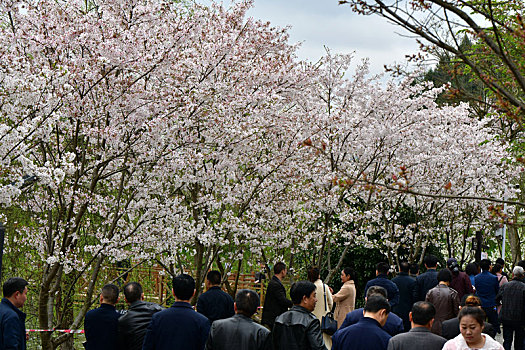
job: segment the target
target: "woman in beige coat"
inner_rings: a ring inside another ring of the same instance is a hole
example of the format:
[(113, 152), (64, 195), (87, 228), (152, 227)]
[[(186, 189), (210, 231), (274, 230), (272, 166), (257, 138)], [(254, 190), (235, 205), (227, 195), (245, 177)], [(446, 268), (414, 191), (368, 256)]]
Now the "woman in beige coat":
[(343, 285), (338, 293), (333, 295), (333, 300), (336, 304), (334, 316), (338, 324), (338, 329), (342, 325), (347, 314), (355, 309), (356, 290), (354, 282), (355, 272), (350, 268), (346, 268), (341, 271), (341, 278)]
[[(324, 284), (320, 278), (319, 268), (315, 267), (311, 267), (308, 271), (308, 278), (311, 282), (315, 284), (316, 288), (316, 296), (317, 302), (315, 308), (312, 312), (319, 320), (321, 322), (322, 317), (326, 315), (331, 309), (333, 305), (332, 294), (329, 287), (325, 284)], [(328, 349), (331, 349), (332, 343), (331, 336), (323, 332), (323, 339), (325, 344)], [(326, 296), (326, 307), (325, 304), (325, 294)]]

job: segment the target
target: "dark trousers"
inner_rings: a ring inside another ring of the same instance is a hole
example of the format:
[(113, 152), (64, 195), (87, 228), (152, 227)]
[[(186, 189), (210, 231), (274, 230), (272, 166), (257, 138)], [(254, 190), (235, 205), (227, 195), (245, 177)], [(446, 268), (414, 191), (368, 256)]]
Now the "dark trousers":
[(525, 329), (521, 326), (512, 325), (503, 323), (502, 325), (503, 331), (503, 346), (505, 350), (511, 350), (512, 343), (514, 337), (514, 350), (523, 350), (524, 341), (525, 337)]
[(496, 309), (496, 307), (483, 307), (484, 312), (485, 311), (487, 318), (487, 322), (489, 322), (497, 333), (500, 333), (500, 330), (498, 316)]

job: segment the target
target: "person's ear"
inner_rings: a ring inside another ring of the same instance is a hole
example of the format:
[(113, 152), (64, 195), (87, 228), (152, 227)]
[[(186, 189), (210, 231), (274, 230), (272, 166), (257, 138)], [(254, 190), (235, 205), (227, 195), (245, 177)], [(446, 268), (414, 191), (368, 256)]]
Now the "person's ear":
[(141, 300), (144, 300), (145, 299), (144, 294), (143, 292), (141, 295)]
[(433, 318), (429, 321), (429, 325), (431, 329), (434, 323), (435, 319), (436, 318)]
[(412, 316), (412, 312), (409, 312), (409, 321), (412, 322), (413, 320)]
[(194, 289), (193, 293), (190, 299), (193, 298), (194, 294), (195, 296), (196, 290), (197, 289)]
[(236, 302), (234, 302), (234, 310), (236, 313), (238, 309), (237, 308)]
[(102, 294), (100, 294), (99, 301), (101, 303), (103, 303), (104, 300)]

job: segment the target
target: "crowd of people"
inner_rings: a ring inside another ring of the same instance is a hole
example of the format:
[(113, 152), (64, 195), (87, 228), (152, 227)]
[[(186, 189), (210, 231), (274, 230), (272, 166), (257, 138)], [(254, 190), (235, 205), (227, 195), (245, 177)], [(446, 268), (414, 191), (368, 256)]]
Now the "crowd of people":
[[(456, 350), (471, 349), (498, 350), (523, 349), (525, 340), (525, 260), (512, 269), (512, 279), (503, 272), (504, 262), (500, 261), (493, 265), (486, 259), (475, 265), (469, 264), (464, 273), (455, 258), (448, 258), (446, 268), (437, 271), (438, 259), (428, 255), (424, 261), (426, 272), (421, 274), (407, 262), (400, 262), (400, 269), (395, 278), (389, 280), (390, 268), (388, 263), (379, 263), (376, 267), (376, 277), (365, 284), (365, 308), (356, 309), (355, 271), (347, 267), (341, 271), (342, 288), (337, 292), (321, 281), (319, 268), (311, 267), (308, 271), (308, 281), (299, 281), (292, 284), (288, 299), (283, 280), (287, 274), (286, 264), (279, 262), (274, 265), (274, 274), (267, 286), (260, 325), (252, 319), (260, 306), (260, 298), (257, 292), (246, 288), (238, 291), (234, 299), (220, 288), (222, 277), (218, 271), (209, 271), (206, 278), (206, 291), (198, 297), (195, 309), (190, 303), (196, 292), (195, 280), (189, 274), (181, 274), (173, 278), (174, 304), (165, 309), (154, 303), (144, 301), (144, 293), (139, 282), (130, 282), (123, 286), (123, 294), (129, 309), (122, 313), (115, 308), (119, 300), (120, 287), (108, 283), (101, 290), (99, 307), (86, 313), (84, 324), (86, 340), (84, 347), (89, 350), (139, 349), (150, 350), (179, 349), (190, 350), (245, 349), (382, 350), (422, 349), (429, 350)], [(26, 301), (28, 282), (20, 278), (10, 278), (3, 285), (3, 298), (0, 304), (0, 350), (9, 349), (26, 350), (25, 314), (20, 310)], [(337, 330), (327, 326), (320, 320), (333, 314)], [(493, 339), (503, 331), (503, 346)]]

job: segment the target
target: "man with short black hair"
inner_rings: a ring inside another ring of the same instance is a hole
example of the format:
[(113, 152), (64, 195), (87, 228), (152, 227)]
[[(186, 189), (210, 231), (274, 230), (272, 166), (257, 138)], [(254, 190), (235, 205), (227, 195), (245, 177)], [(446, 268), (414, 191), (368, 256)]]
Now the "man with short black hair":
[(447, 340), (442, 337), (430, 332), (436, 312), (435, 308), (430, 302), (416, 302), (413, 306), (409, 315), (411, 323), (411, 328), (409, 332), (397, 335), (390, 339), (388, 346), (388, 350), (410, 350), (414, 349), (437, 350), (441, 350), (446, 342)]
[(333, 342), (332, 346), (332, 350), (341, 350), (345, 349), (360, 350), (386, 350), (391, 337), (383, 328), (387, 320), (391, 308), (387, 299), (379, 295), (374, 295), (367, 298), (364, 310), (364, 317), (357, 323), (346, 328), (339, 329), (332, 337)]
[(524, 348), (525, 332), (523, 327), (525, 326), (525, 282), (524, 284), (525, 272), (521, 266), (516, 266), (513, 270), (513, 279), (509, 282), (501, 286), (496, 298), (496, 302), (501, 300), (502, 307), (499, 314), (499, 318), (503, 327), (503, 345), (505, 349), (510, 349), (514, 340), (514, 350), (521, 350)]
[(315, 284), (308, 281), (300, 281), (293, 284), (290, 291), (290, 296), (293, 303), (291, 310), (284, 313), (276, 318), (273, 330), (273, 342), (275, 350), (287, 350), (291, 349), (312, 350), (327, 350), (323, 339), (319, 321), (312, 313), (315, 307), (317, 301)]
[(27, 298), (28, 288), (27, 289), (28, 282), (22, 278), (14, 277), (7, 280), (3, 285), (3, 298), (0, 303), (0, 350), (26, 350), (26, 339), (25, 324), (26, 314), (20, 310), (23, 306)]
[(206, 285), (207, 291), (199, 296), (196, 307), (197, 311), (207, 317), (210, 321), (211, 324), (216, 320), (228, 318), (234, 315), (234, 302), (231, 296), (225, 292), (221, 290), (220, 286), (222, 281), (221, 274), (219, 271), (213, 270), (208, 272), (206, 280)]
[(491, 262), (489, 259), (484, 259), (480, 261), (481, 273), (475, 276), (475, 285), (476, 293), (481, 300), (483, 310), (485, 311), (489, 324), (490, 322), (499, 334), (500, 330), (498, 316), (496, 309), (496, 296), (499, 290), (499, 282), (497, 277), (490, 272)]
[[(403, 320), (393, 312), (390, 312), (388, 315), (387, 320), (383, 328), (386, 332), (392, 336), (394, 336), (400, 333), (404, 332)], [(341, 329), (348, 327), (357, 323), (364, 317), (364, 308), (359, 308), (348, 313), (345, 318), (340, 328)], [(385, 298), (387, 294), (386, 290), (382, 287), (378, 286), (371, 286), (367, 291), (365, 301), (367, 301), (370, 297), (379, 295)]]
[(442, 322), (453, 318), (458, 315), (460, 302), (457, 291), (449, 287), (452, 276), (451, 272), (447, 269), (439, 270), (437, 277), (438, 281), (438, 285), (430, 290), (427, 294), (426, 300), (434, 305), (436, 312), (435, 319), (432, 326), (432, 332), (440, 336), (442, 335)]
[(187, 350), (203, 350), (210, 330), (210, 323), (208, 319), (201, 314), (194, 311), (190, 303), (191, 298), (195, 295), (195, 280), (190, 276), (186, 274), (181, 274), (173, 278), (173, 294), (175, 301), (171, 307), (162, 311), (155, 313), (148, 327), (144, 341), (143, 350), (171, 350), (175, 348)]
[(118, 330), (119, 348), (122, 350), (140, 350), (142, 347), (147, 328), (154, 314), (162, 310), (162, 307), (154, 303), (144, 301), (144, 295), (142, 287), (138, 282), (129, 282), (123, 288), (126, 303), (130, 306), (127, 312), (118, 319)]
[(400, 271), (396, 277), (392, 279), (392, 282), (395, 283), (399, 290), (399, 303), (392, 307), (392, 311), (402, 318), (405, 330), (405, 331), (409, 331), (411, 327), (411, 323), (409, 318), (409, 314), (411, 310), (413, 303), (413, 293), (416, 283), (416, 281), (414, 277), (409, 276), (410, 264), (406, 261), (402, 261), (399, 266)]
[(427, 270), (425, 273), (419, 275), (416, 279), (416, 285), (414, 291), (414, 301), (424, 301), (427, 294), (429, 290), (433, 288), (438, 284), (437, 275), (437, 266), (438, 260), (436, 256), (432, 255), (427, 255), (424, 259), (424, 264)]
[(84, 324), (86, 340), (85, 346), (87, 350), (113, 350), (117, 348), (118, 344), (118, 319), (120, 315), (116, 310), (115, 306), (119, 299), (119, 288), (113, 284), (105, 284), (102, 289), (99, 300), (101, 304), (99, 308), (87, 312), (84, 320)]
[(225, 319), (213, 322), (208, 339), (206, 343), (206, 350), (227, 350), (231, 349), (240, 350), (271, 350), (271, 340), (270, 331), (264, 327), (254, 322), (251, 318), (256, 312), (260, 304), (260, 300), (258, 295), (254, 290), (244, 289), (238, 292), (236, 296), (234, 306), (236, 314), (232, 317)]
[(293, 306), (293, 302), (286, 298), (286, 291), (282, 281), (287, 274), (286, 265), (281, 262), (277, 262), (274, 267), (274, 275), (268, 284), (265, 297), (261, 323), (266, 326), (271, 330), (274, 324), (275, 318)]
[(387, 293), (387, 297), (392, 307), (399, 303), (399, 290), (396, 284), (388, 279), (388, 276), (390, 267), (388, 263), (384, 262), (381, 262), (376, 265), (376, 278), (368, 281), (365, 287), (365, 295), (366, 295), (368, 288), (372, 286), (380, 286), (386, 289)]

